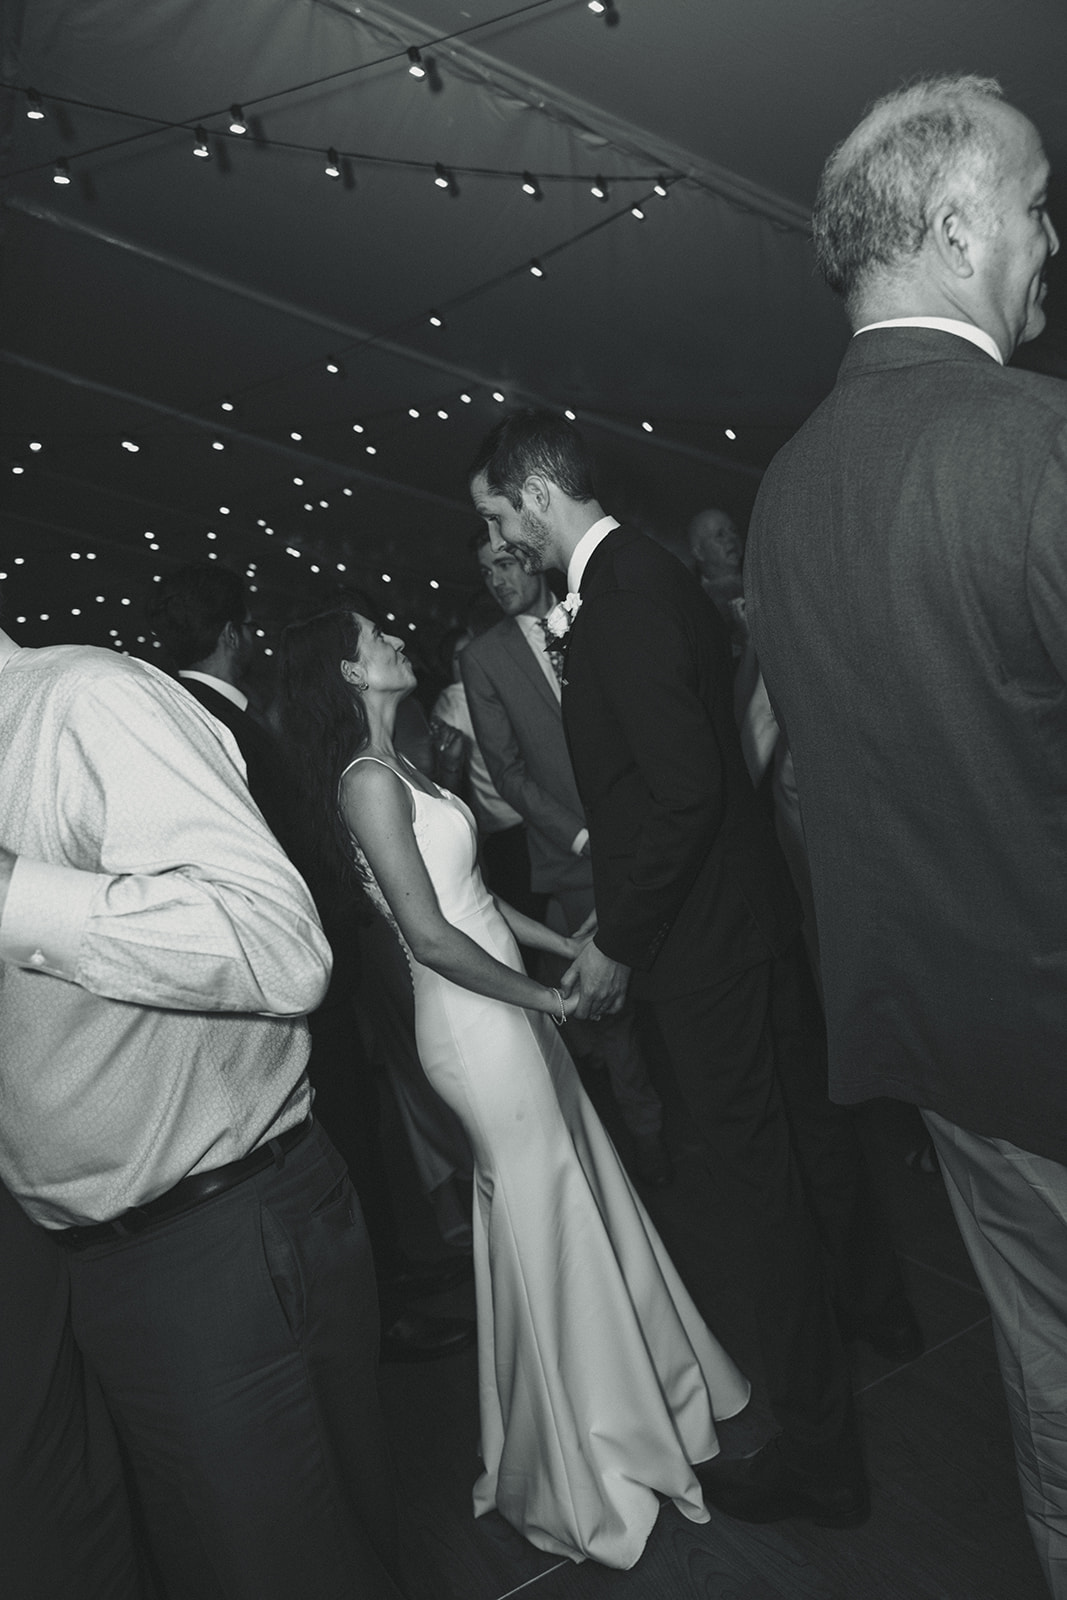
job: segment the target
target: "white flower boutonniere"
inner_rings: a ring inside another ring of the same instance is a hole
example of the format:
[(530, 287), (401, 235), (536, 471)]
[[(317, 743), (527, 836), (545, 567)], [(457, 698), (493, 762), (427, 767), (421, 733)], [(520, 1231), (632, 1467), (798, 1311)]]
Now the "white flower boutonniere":
[(546, 633), (551, 640), (563, 642), (569, 632), (574, 618), (581, 605), (581, 595), (575, 592), (571, 592), (548, 612), (544, 620)]

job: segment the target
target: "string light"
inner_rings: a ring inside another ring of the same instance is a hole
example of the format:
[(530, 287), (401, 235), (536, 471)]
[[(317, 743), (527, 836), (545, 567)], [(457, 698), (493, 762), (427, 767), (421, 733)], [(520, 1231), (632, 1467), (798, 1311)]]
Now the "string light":
[(235, 408), (231, 399), (227, 395), (220, 403), (220, 408), (226, 412), (233, 412)]
[(13, 475), (22, 475), (25, 471), (25, 466), (18, 462), (14, 462), (11, 467), (11, 471)]
[(601, 202), (607, 202), (609, 198), (609, 190), (606, 182), (601, 175), (597, 175), (591, 188), (590, 193)]
[(53, 182), (60, 185), (69, 185), (72, 180), (68, 161), (64, 158), (60, 158), (55, 162), (52, 177)]
[(421, 53), (418, 47), (410, 46), (407, 51), (409, 62), (408, 73), (419, 80), (426, 76), (426, 70), (422, 63)]
[(194, 156), (204, 159), (209, 159), (211, 154), (205, 131), (202, 126), (198, 125), (195, 130), (195, 141), (193, 149)]
[[(365, 430), (364, 425), (358, 422), (352, 423), (352, 431), (358, 434), (362, 434)], [(351, 494), (351, 489), (345, 491), (345, 492)]]
[(537, 201), (543, 200), (543, 193), (537, 179), (529, 171), (524, 171), (522, 175), (522, 191)]
[(408, 407), (408, 416), (416, 421), (420, 415), (418, 408), (412, 407)]
[(230, 107), (230, 116), (229, 131), (236, 135), (241, 136), (247, 133), (247, 126), (241, 106), (235, 103)]
[(34, 88), (27, 88), (27, 104), (26, 117), (31, 120), (44, 120), (45, 114), (40, 95)]
[(574, 422), (576, 419), (576, 415), (571, 409), (565, 409), (564, 415), (569, 421)]
[(33, 452), (40, 452), (43, 447), (40, 441), (29, 441), (29, 449)]
[(340, 179), (342, 174), (338, 152), (334, 147), (330, 147), (327, 152), (327, 158), (324, 171), (327, 176), (334, 180)]
[(430, 313), (428, 320), (434, 328), (444, 328), (444, 321), (438, 313), (435, 311)]
[(725, 437), (731, 441), (735, 441), (737, 436), (734, 430), (728, 427), (725, 431)]
[(654, 194), (665, 199), (669, 193), (669, 187), (665, 179), (661, 175), (653, 185)]
[[(302, 434), (297, 431), (291, 431), (290, 438), (295, 441), (300, 442), (302, 439)], [(302, 480), (293, 480), (297, 482)]]
[(292, 481), (295, 485), (299, 487), (303, 486), (304, 482), (303, 478), (299, 476), (294, 476)]
[(442, 420), (448, 420), (449, 413), (442, 408), (437, 411), (438, 418)]
[(434, 167), (435, 175), (434, 181), (436, 186), (446, 189), (450, 187), (450, 178), (448, 172), (440, 162), (436, 162)]
[(464, 391), (459, 397), (461, 402), (465, 404), (472, 404), (472, 396)]
[(635, 205), (631, 209), (631, 213), (636, 219), (641, 221), (645, 220), (645, 214), (640, 206)]
[(531, 274), (538, 278), (542, 278), (544, 274), (543, 266), (537, 258), (533, 258), (530, 263), (529, 270)]
[(130, 453), (139, 453), (141, 447), (136, 442), (128, 438), (122, 438), (121, 445), (123, 449)]
[(344, 376), (344, 370), (342, 364), (338, 361), (336, 357), (330, 356), (326, 362), (326, 371), (331, 374), (340, 376)]
[(587, 0), (588, 9), (595, 14), (599, 15), (605, 12), (606, 7), (602, 0)]
[(223, 441), (217, 439), (212, 441), (212, 448), (217, 451), (222, 451), (225, 449), (225, 445)]
[(503, 393), (499, 391), (493, 391), (492, 397), (495, 402), (504, 403), (505, 397)]
[(644, 420), (641, 424), (642, 429), (648, 433), (653, 433), (653, 426), (650, 421)]

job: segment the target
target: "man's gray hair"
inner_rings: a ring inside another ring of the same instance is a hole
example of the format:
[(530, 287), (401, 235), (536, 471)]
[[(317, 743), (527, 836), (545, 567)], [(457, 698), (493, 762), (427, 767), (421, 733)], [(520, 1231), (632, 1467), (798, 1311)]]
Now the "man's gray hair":
[(950, 198), (972, 223), (996, 225), (995, 202), (1000, 180), (1000, 146), (989, 110), (1004, 94), (997, 80), (967, 74), (922, 80), (875, 102), (853, 132), (835, 149), (824, 168), (813, 213), (813, 233), (817, 264), (827, 282), (850, 306), (872, 277), (902, 265), (921, 251), (935, 207)]

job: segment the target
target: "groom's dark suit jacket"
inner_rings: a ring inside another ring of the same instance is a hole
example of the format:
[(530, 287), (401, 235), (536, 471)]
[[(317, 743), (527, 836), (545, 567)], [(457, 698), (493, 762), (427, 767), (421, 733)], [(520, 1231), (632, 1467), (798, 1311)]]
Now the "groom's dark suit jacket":
[(709, 986), (784, 951), (799, 926), (797, 902), (770, 822), (754, 796), (733, 716), (730, 648), (724, 626), (694, 577), (677, 559), (640, 533), (620, 526), (596, 546), (582, 578), (580, 607), (568, 637), (562, 709), (569, 748), (590, 833), (599, 929), (595, 941), (606, 954), (635, 968), (634, 991), (640, 997), (665, 1000)]
[(746, 585), (757, 652), (793, 754), (815, 893), (826, 1000), (832, 1089), (844, 1101), (885, 1094), (916, 1102), (973, 1131), (1067, 1161), (1067, 386), (1057, 380), (1001, 366), (965, 338), (928, 328), (886, 328), (853, 339), (833, 392), (774, 461), (760, 490), (746, 557)]

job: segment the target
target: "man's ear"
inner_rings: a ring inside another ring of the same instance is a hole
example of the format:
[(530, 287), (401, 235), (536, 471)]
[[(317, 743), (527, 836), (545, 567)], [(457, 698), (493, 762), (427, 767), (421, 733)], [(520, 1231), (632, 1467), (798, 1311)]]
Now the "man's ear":
[(218, 637), (216, 648), (221, 648), (227, 652), (239, 648), (240, 644), (238, 629), (232, 621), (227, 621)]
[(550, 481), (542, 474), (530, 474), (524, 482), (523, 487), (524, 494), (528, 494), (532, 503), (536, 510), (542, 513), (547, 512), (551, 498), (551, 488)]
[(971, 278), (975, 270), (972, 254), (972, 230), (956, 204), (947, 202), (937, 208), (931, 220), (928, 238), (943, 268), (956, 278)]

